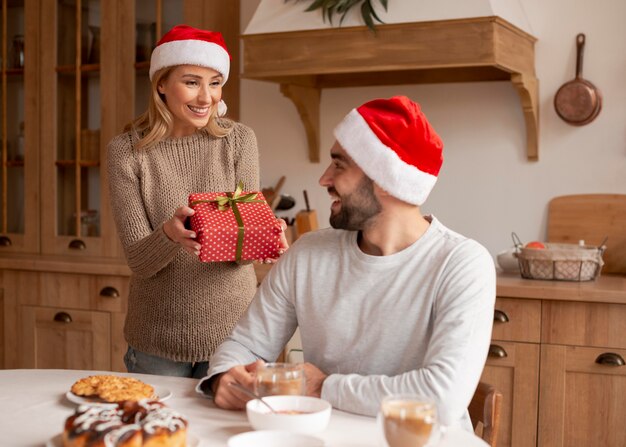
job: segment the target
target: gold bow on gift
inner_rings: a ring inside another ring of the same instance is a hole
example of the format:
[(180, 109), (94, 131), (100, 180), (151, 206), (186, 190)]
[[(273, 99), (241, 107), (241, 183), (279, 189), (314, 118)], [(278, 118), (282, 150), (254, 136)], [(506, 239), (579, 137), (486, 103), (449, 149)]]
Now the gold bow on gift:
[(239, 214), (235, 203), (265, 203), (265, 200), (255, 200), (258, 194), (259, 193), (249, 193), (242, 196), (243, 186), (243, 182), (239, 181), (236, 189), (230, 197), (228, 192), (226, 196), (218, 196), (214, 199), (208, 200), (209, 199), (202, 200), (198, 200), (191, 202), (191, 206), (201, 203), (209, 203), (216, 202), (220, 211), (226, 211), (230, 206), (237, 216)]
[(258, 193), (249, 193), (242, 196), (243, 188), (243, 182), (239, 181), (236, 190), (232, 193), (226, 193), (226, 196), (218, 196), (214, 199), (208, 200), (208, 199), (192, 201), (190, 205), (193, 206), (200, 203), (217, 203), (218, 210), (222, 211), (226, 211), (230, 208), (233, 212), (238, 225), (238, 235), (236, 251), (236, 260), (240, 261), (242, 256), (244, 235), (244, 223), (236, 203), (267, 203), (263, 200), (256, 199)]

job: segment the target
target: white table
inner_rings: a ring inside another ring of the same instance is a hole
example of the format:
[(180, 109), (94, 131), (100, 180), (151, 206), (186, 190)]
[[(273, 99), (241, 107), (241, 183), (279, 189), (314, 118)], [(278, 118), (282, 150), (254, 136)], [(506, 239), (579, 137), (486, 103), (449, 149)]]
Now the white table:
[[(59, 370), (0, 370), (0, 445), (4, 447), (31, 446), (42, 446), (61, 432), (66, 418), (72, 414), (76, 406), (64, 396), (77, 379), (91, 375), (112, 373), (99, 371)], [(251, 430), (244, 412), (227, 411), (216, 408), (211, 400), (204, 398), (195, 392), (196, 379), (134, 374), (117, 374), (135, 377), (160, 389), (169, 389), (173, 394), (165, 403), (183, 414), (189, 421), (189, 433), (200, 440), (199, 445), (203, 447), (225, 447), (228, 437)], [(323, 439), (327, 447), (379, 447), (376, 419), (333, 410), (329, 427), (317, 436)], [(448, 429), (438, 447), (462, 446), (467, 447), (483, 447), (488, 446), (481, 439), (465, 431)]]

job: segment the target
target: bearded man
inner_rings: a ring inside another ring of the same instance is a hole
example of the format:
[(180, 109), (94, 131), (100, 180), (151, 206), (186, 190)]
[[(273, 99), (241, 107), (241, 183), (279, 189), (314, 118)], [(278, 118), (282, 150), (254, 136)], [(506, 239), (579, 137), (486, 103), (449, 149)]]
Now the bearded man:
[(319, 180), (332, 197), (330, 228), (304, 234), (269, 272), (248, 309), (231, 334), (211, 358), (208, 376), (198, 384), (197, 391), (212, 394), (217, 407), (242, 410), (249, 397), (228, 384), (235, 382), (253, 390), (255, 369), (261, 361), (275, 361), (298, 326), (302, 341), (307, 394), (323, 398), (340, 410), (374, 416), (386, 394), (419, 394), (435, 399), (443, 425), (457, 425), (472, 431), (467, 409), (483, 369), (490, 341), (495, 299), (495, 269), (491, 256), (483, 246), (445, 227), (433, 215), (422, 215), (420, 209), (437, 180), (442, 161), (443, 144), (416, 103), (405, 97), (372, 100), (351, 111), (334, 130), (336, 141), (330, 151), (332, 162)]

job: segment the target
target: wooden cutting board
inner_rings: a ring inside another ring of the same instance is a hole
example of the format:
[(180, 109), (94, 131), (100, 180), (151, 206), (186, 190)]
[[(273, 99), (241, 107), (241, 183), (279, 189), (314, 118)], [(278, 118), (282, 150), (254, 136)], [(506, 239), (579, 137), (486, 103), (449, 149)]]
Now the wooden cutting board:
[(580, 240), (584, 240), (586, 245), (600, 245), (607, 236), (606, 249), (603, 258), (605, 263), (601, 273), (607, 273), (626, 274), (626, 195), (618, 194), (585, 194), (583, 195), (572, 195), (557, 197), (550, 201), (548, 212), (548, 242), (576, 243)]

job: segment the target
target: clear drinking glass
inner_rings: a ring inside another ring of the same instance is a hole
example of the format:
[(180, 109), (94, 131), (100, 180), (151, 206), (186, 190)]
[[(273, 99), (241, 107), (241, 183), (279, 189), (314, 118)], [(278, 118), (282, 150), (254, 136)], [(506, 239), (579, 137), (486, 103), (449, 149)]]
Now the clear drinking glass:
[(378, 417), (384, 441), (384, 447), (425, 447), (434, 436), (437, 430), (437, 413), (436, 406), (433, 400), (424, 396), (412, 395), (390, 395), (383, 399)]
[(261, 396), (280, 395), (305, 395), (305, 380), (303, 364), (281, 363), (266, 363), (258, 368), (256, 372), (256, 393)]

